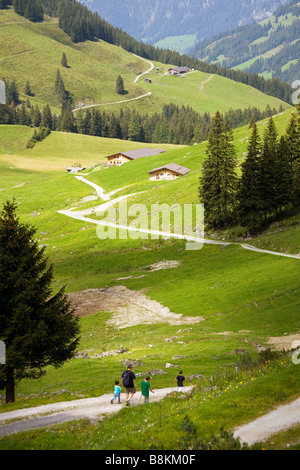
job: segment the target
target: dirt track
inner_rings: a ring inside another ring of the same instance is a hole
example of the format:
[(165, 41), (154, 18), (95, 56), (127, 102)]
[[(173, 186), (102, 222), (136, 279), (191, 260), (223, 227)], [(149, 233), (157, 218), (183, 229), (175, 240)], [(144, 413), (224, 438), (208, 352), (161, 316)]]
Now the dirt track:
[[(104, 415), (118, 412), (124, 405), (125, 395), (121, 393), (121, 405), (117, 404), (111, 404), (112, 394), (106, 394), (95, 398), (79, 399), (71, 401), (50, 404), (37, 407), (29, 408), (2, 413), (0, 413), (0, 436), (8, 435), (52, 425), (79, 419), (89, 419), (92, 421), (100, 420), (102, 415)], [(166, 397), (169, 393), (176, 392), (177, 388), (171, 388), (159, 389), (150, 394), (150, 402), (159, 401)], [(141, 393), (137, 392), (132, 400), (132, 406), (134, 406), (142, 404), (141, 397)], [(191, 391), (192, 387), (185, 386), (183, 389), (185, 393)], [(15, 422), (8, 424), (4, 424), (11, 419)]]

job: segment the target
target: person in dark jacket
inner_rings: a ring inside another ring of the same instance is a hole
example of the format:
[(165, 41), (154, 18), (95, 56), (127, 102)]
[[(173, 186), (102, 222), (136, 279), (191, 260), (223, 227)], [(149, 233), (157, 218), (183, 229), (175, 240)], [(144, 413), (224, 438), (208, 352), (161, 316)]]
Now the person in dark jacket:
[(122, 383), (124, 387), (125, 391), (125, 405), (128, 406), (130, 405), (130, 401), (136, 392), (135, 386), (134, 385), (134, 381), (136, 377), (132, 370), (132, 365), (129, 364), (127, 367), (127, 370), (122, 373)]
[(188, 377), (183, 376), (183, 371), (179, 371), (179, 375), (174, 379), (174, 382), (175, 384), (177, 380), (177, 385), (178, 389), (177, 390), (178, 392), (182, 392), (183, 388), (183, 383)]

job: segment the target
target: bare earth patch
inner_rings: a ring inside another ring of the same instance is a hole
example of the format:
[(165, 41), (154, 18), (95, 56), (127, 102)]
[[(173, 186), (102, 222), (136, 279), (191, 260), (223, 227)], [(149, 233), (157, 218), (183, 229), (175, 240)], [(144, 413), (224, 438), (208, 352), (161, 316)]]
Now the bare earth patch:
[(151, 299), (141, 292), (131, 290), (124, 286), (109, 287), (96, 289), (88, 289), (84, 291), (68, 294), (69, 299), (75, 311), (79, 316), (87, 315), (99, 312), (99, 311), (112, 312), (112, 316), (107, 324), (116, 327), (120, 329), (141, 324), (166, 323), (173, 325), (194, 324), (204, 320), (203, 317), (191, 317), (185, 316), (171, 312), (169, 309), (156, 301)]
[(276, 348), (274, 349), (281, 350), (288, 350), (296, 348), (300, 346), (300, 334), (294, 334), (292, 335), (287, 335), (280, 337), (270, 337), (268, 341), (268, 342)]

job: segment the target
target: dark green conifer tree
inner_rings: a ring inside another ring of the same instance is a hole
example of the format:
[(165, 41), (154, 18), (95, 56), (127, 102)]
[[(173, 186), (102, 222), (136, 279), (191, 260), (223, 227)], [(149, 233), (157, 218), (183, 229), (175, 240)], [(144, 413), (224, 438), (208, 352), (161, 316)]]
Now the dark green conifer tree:
[(33, 116), (33, 122), (32, 122), (34, 127), (39, 127), (41, 123), (42, 116), (38, 106), (37, 104), (34, 109)]
[(293, 201), (293, 168), (288, 149), (289, 147), (287, 139), (283, 135), (279, 141), (277, 151), (275, 154), (276, 162), (276, 186), (275, 197), (274, 202), (275, 208), (278, 212), (281, 217), (283, 208), (287, 209), (292, 205)]
[(53, 122), (51, 110), (48, 104), (42, 109), (41, 125), (42, 127), (47, 128), (51, 130), (53, 129)]
[(60, 127), (61, 130), (65, 132), (75, 132), (75, 123), (74, 116), (72, 111), (66, 108), (62, 112)]
[(236, 154), (233, 142), (232, 132), (227, 123), (219, 111), (214, 116), (211, 128), (209, 134), (206, 159), (204, 160), (199, 190), (200, 200), (204, 205), (205, 217), (205, 221), (208, 226), (217, 228), (226, 226), (232, 219), (236, 201), (237, 178), (235, 170), (236, 166)]
[(276, 209), (276, 187), (278, 183), (278, 171), (277, 154), (278, 150), (277, 131), (272, 117), (269, 117), (268, 125), (265, 131), (264, 136), (260, 161), (259, 176), (258, 180), (260, 195), (260, 210), (264, 217), (266, 223), (268, 214), (272, 214)]
[(89, 124), (89, 134), (95, 136), (101, 136), (101, 132), (102, 128), (101, 123), (101, 116), (98, 110), (94, 109), (91, 112), (91, 116)]
[(45, 248), (39, 248), (35, 228), (27, 224), (21, 223), (16, 213), (17, 204), (8, 200), (4, 205), (0, 217), (0, 335), (6, 346), (6, 364), (0, 366), (0, 389), (6, 389), (6, 402), (15, 402), (15, 382), (25, 378), (38, 378), (46, 373), (46, 367), (50, 365), (58, 367), (73, 356), (79, 340), (79, 328), (78, 319), (74, 316), (63, 288), (52, 295), (53, 266), (48, 266), (48, 261), (44, 253)]
[(119, 75), (116, 82), (116, 92), (119, 94), (124, 94), (125, 92), (124, 87), (124, 83), (123, 78)]
[(261, 151), (261, 144), (256, 124), (252, 117), (249, 127), (252, 129), (252, 133), (248, 143), (247, 154), (245, 159), (241, 166), (242, 173), (239, 182), (237, 199), (238, 197), (238, 211), (241, 224), (247, 226), (248, 232), (248, 236), (250, 236), (253, 229), (259, 225), (260, 213), (259, 214), (260, 204), (260, 193), (258, 185), (259, 172), (260, 164), (259, 160)]
[(289, 157), (292, 165), (292, 172), (293, 174), (292, 183), (294, 198), (294, 204), (297, 208), (300, 204), (300, 104), (298, 104), (295, 109), (295, 111), (291, 119), (286, 132), (286, 139), (288, 150)]
[(27, 81), (24, 89), (24, 94), (29, 95), (27, 96), (32, 96), (32, 92), (31, 87), (29, 81)]
[(61, 65), (66, 68), (68, 68), (68, 64), (66, 54), (64, 51), (62, 55)]

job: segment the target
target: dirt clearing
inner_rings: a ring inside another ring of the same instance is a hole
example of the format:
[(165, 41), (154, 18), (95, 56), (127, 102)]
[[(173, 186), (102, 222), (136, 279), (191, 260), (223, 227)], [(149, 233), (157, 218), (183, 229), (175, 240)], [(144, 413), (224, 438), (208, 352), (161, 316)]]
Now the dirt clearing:
[(89, 289), (80, 292), (68, 294), (69, 299), (72, 305), (75, 309), (75, 313), (82, 316), (96, 313), (100, 311), (111, 312), (112, 316), (106, 324), (116, 327), (120, 329), (141, 324), (166, 323), (173, 325), (194, 324), (204, 320), (203, 317), (190, 317), (171, 312), (169, 308), (146, 296), (143, 292), (131, 290), (124, 286), (109, 287), (96, 289)]
[(279, 337), (269, 337), (268, 341), (275, 349), (280, 350), (289, 350), (300, 347), (300, 334), (294, 334), (292, 335), (287, 335)]

